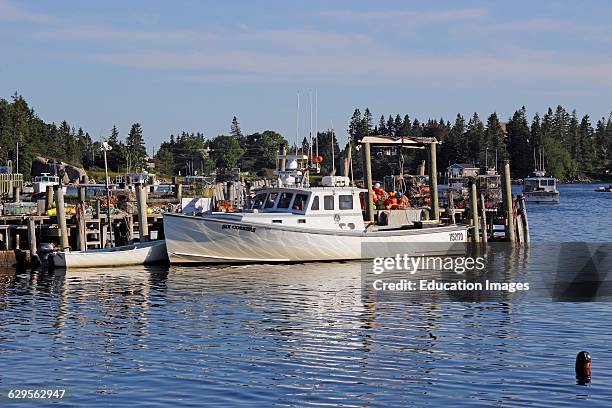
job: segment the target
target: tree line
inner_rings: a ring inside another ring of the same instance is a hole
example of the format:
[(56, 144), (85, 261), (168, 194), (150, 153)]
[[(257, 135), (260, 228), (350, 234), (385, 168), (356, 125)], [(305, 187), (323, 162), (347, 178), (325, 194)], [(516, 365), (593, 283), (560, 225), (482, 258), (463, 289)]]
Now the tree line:
[[(544, 154), (546, 170), (560, 179), (567, 180), (583, 177), (609, 177), (612, 146), (612, 116), (598, 119), (594, 124), (588, 114), (579, 118), (575, 110), (569, 112), (560, 105), (555, 110), (549, 108), (544, 115), (535, 114), (529, 118), (525, 106), (517, 110), (503, 123), (494, 111), (484, 122), (477, 113), (466, 119), (459, 113), (452, 123), (443, 119), (422, 122), (407, 115), (381, 115), (376, 123), (369, 109), (355, 110), (348, 124), (349, 141), (341, 150), (336, 133), (330, 130), (318, 132), (313, 138), (317, 142), (318, 154), (324, 157), (321, 174), (329, 174), (335, 169), (337, 174), (343, 173), (350, 142), (353, 174), (358, 178), (363, 177), (361, 152), (357, 148), (361, 139), (366, 135), (379, 134), (393, 136), (433, 137), (442, 142), (438, 148), (438, 166), (441, 171), (452, 163), (469, 163), (484, 168), (497, 166), (503, 159), (510, 159), (514, 178), (527, 177), (534, 169), (534, 155), (538, 157), (541, 150)], [(134, 123), (124, 138), (115, 125), (107, 135), (99, 135), (108, 141), (113, 149), (107, 154), (109, 170), (119, 172), (137, 172), (143, 170), (146, 159), (154, 160), (157, 172), (163, 176), (209, 174), (214, 171), (221, 178), (237, 169), (262, 177), (271, 177), (276, 164), (276, 157), (282, 146), (292, 151), (297, 147), (291, 146), (283, 136), (273, 130), (244, 134), (236, 117), (232, 118), (228, 133), (208, 138), (201, 132), (180, 132), (171, 135), (160, 147), (152, 158), (147, 157), (143, 129), (139, 123)], [(19, 142), (20, 171), (28, 175), (32, 159), (38, 155), (82, 166), (87, 170), (103, 168), (104, 164), (100, 150), (101, 142), (93, 140), (89, 133), (80, 128), (75, 129), (65, 120), (59, 124), (43, 122), (22, 97), (15, 93), (10, 101), (0, 98), (0, 162), (15, 161)], [(426, 150), (401, 151), (385, 148), (374, 148), (373, 177), (380, 179), (389, 174), (414, 173), (419, 162), (426, 158)], [(308, 152), (308, 137), (297, 148), (300, 153)], [(331, 162), (333, 148), (335, 161)]]
[[(497, 167), (502, 160), (510, 159), (513, 178), (522, 178), (532, 173), (542, 152), (546, 170), (561, 180), (570, 180), (582, 177), (610, 177), (612, 144), (612, 114), (607, 118), (602, 117), (593, 125), (588, 114), (579, 118), (575, 110), (569, 112), (563, 107), (549, 108), (543, 116), (537, 113), (529, 120), (525, 106), (515, 111), (506, 122), (501, 122), (496, 112), (489, 115), (485, 123), (476, 112), (468, 120), (458, 113), (453, 123), (444, 119), (432, 120), (422, 123), (417, 119), (411, 120), (410, 115), (381, 116), (376, 124), (370, 111), (367, 107), (362, 114), (359, 108), (355, 110), (349, 123), (348, 132), (354, 146), (366, 135), (378, 134), (399, 137), (434, 137), (441, 143), (438, 148), (438, 158), (439, 168), (455, 163), (473, 164), (483, 169)], [(413, 173), (417, 162), (425, 158), (425, 153), (420, 150), (408, 155), (378, 147), (374, 151), (377, 156), (373, 163), (374, 178), (381, 178), (390, 171), (394, 174), (399, 174), (400, 163), (406, 168), (403, 173)], [(353, 162), (360, 163), (359, 153), (354, 153)], [(359, 164), (358, 173), (361, 177), (361, 168)]]

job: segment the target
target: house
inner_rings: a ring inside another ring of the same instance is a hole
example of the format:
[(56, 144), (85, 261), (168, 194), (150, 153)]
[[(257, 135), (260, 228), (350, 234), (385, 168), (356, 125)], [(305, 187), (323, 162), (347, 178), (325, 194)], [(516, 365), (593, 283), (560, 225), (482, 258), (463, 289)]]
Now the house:
[(453, 178), (466, 177), (475, 177), (479, 175), (480, 171), (479, 167), (472, 164), (458, 163), (450, 165), (448, 169), (448, 173), (449, 177)]

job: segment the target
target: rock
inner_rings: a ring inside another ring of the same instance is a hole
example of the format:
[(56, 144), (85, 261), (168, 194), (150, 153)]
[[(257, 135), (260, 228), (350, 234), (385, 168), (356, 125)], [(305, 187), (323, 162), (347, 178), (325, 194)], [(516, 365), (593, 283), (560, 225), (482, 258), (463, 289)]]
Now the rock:
[(31, 176), (34, 177), (44, 173), (48, 173), (52, 175), (57, 175), (63, 178), (64, 182), (72, 183), (76, 184), (88, 182), (88, 175), (84, 169), (70, 164), (39, 156), (33, 159), (31, 169)]

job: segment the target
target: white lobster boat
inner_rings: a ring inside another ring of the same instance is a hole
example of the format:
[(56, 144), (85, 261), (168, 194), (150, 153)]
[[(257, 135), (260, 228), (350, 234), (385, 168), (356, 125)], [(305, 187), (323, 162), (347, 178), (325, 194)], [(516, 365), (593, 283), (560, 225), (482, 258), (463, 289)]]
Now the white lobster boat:
[(544, 204), (558, 204), (560, 194), (556, 187), (557, 180), (553, 177), (546, 177), (544, 170), (538, 170), (534, 172), (534, 176), (525, 178), (523, 188), (523, 194), (527, 203)]
[(170, 263), (241, 263), (264, 262), (292, 262), (366, 259), (372, 257), (368, 252), (368, 243), (379, 249), (376, 256), (396, 256), (398, 244), (403, 253), (418, 255), (441, 255), (457, 251), (457, 245), (467, 242), (467, 227), (458, 225), (442, 226), (435, 225), (428, 228), (419, 228), (411, 223), (397, 226), (381, 226), (364, 223), (360, 197), (366, 190), (351, 186), (346, 177), (324, 177), (324, 187), (309, 187), (307, 174), (298, 169), (298, 160), (308, 160), (308, 156), (280, 156), (281, 160), (287, 160), (288, 171), (277, 171), (279, 178), (276, 186), (259, 189), (249, 208), (237, 213), (207, 212), (200, 215), (164, 214), (164, 231)]
[(53, 253), (51, 260), (54, 267), (61, 268), (78, 268), (101, 267), (119, 266), (140, 265), (163, 262), (168, 260), (165, 243), (163, 240), (159, 240), (117, 247), (97, 249), (85, 251), (61, 252), (57, 252)]

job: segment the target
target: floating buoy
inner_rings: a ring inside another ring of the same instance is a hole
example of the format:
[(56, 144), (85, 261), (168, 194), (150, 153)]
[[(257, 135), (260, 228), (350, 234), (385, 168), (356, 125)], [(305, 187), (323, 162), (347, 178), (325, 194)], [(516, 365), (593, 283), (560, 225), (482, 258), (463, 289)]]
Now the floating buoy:
[(575, 366), (576, 378), (578, 385), (586, 385), (591, 383), (591, 357), (589, 353), (585, 351), (582, 351), (577, 354)]
[(321, 163), (322, 163), (324, 159), (323, 156), (315, 156), (312, 158), (312, 162), (316, 164)]

